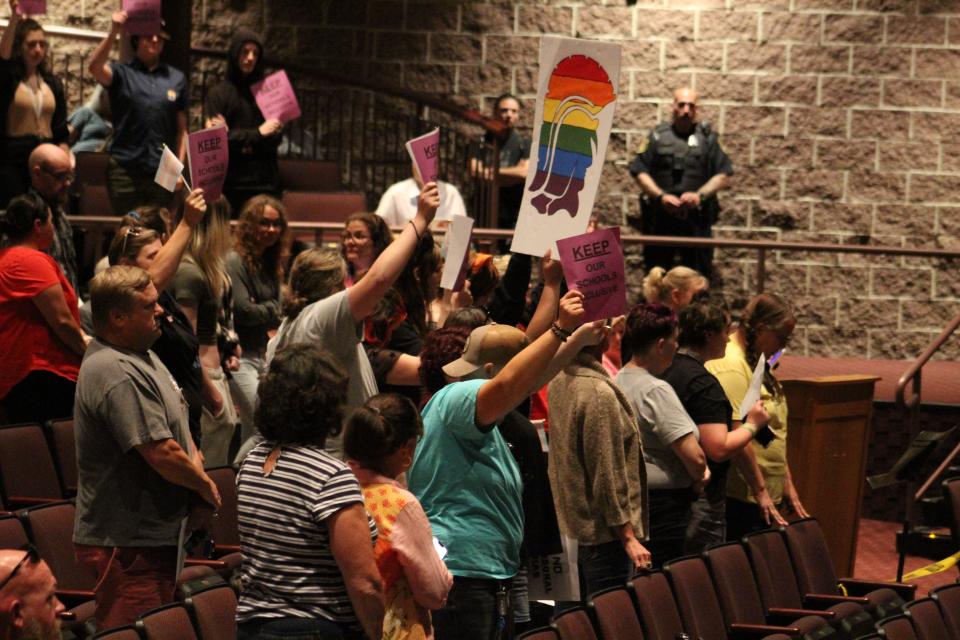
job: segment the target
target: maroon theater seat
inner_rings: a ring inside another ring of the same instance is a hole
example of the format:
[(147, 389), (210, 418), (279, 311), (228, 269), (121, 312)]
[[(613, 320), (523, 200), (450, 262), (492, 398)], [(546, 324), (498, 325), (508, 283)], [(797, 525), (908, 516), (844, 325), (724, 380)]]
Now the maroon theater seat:
[(236, 622), (235, 618), (237, 603), (236, 593), (227, 585), (222, 585), (203, 590), (189, 596), (184, 603), (201, 638), (205, 640), (222, 638), (228, 639), (236, 637)]
[(904, 607), (904, 612), (910, 617), (916, 634), (919, 640), (959, 640), (949, 631), (936, 601), (928, 597), (909, 602)]
[(92, 640), (142, 640), (140, 635), (133, 625), (129, 625), (105, 630), (93, 636)]
[(901, 614), (882, 619), (875, 624), (881, 638), (885, 638), (888, 640), (919, 640), (908, 616)]
[(93, 216), (116, 216), (109, 198), (109, 193), (105, 185), (97, 184), (88, 184), (83, 186), (80, 195), (78, 210), (78, 215)]
[(64, 498), (49, 448), (42, 428), (37, 424), (21, 424), (0, 428), (0, 478), (4, 491), (4, 502), (10, 509), (60, 501)]
[(553, 618), (553, 625), (557, 630), (560, 640), (598, 640), (597, 635), (593, 627), (589, 616), (586, 610), (582, 607), (575, 607), (564, 611)]
[(173, 603), (155, 609), (142, 615), (135, 625), (143, 637), (149, 640), (199, 640), (185, 607), (179, 603)]
[(644, 630), (647, 640), (676, 640), (684, 631), (679, 611), (668, 581), (665, 574), (659, 571), (635, 577), (630, 584), (633, 590), (641, 620), (641, 625)]
[(630, 592), (625, 587), (615, 587), (592, 594), (587, 601), (587, 607), (594, 613), (594, 617), (603, 640), (644, 640), (644, 636)]
[(53, 448), (59, 474), (64, 489), (69, 495), (73, 495), (77, 492), (78, 478), (74, 424), (72, 419), (50, 420), (46, 426)]
[(938, 604), (946, 627), (956, 640), (960, 640), (960, 582), (939, 587), (931, 592), (931, 596)]
[(517, 636), (517, 640), (559, 640), (559, 637), (554, 629), (549, 627), (541, 627), (543, 628), (534, 629)]
[(336, 162), (293, 158), (278, 158), (278, 164), (280, 185), (283, 190), (304, 191), (336, 191), (342, 188), (339, 166)]

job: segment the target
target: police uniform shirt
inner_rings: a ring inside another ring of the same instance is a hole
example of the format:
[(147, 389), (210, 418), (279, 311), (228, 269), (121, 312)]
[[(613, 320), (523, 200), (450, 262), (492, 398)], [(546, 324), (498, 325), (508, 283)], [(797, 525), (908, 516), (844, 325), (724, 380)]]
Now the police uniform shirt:
[(717, 134), (704, 124), (698, 123), (692, 133), (685, 138), (678, 135), (670, 124), (662, 123), (652, 130), (628, 170), (634, 177), (641, 173), (648, 173), (658, 186), (666, 192), (678, 196), (685, 192), (696, 191), (712, 177), (720, 173), (733, 174), (732, 162), (720, 145)]
[(162, 63), (151, 71), (136, 57), (131, 63), (110, 62), (113, 78), (109, 88), (109, 96), (113, 114), (115, 130), (110, 149), (111, 156), (127, 170), (136, 174), (153, 176), (159, 164), (164, 143), (176, 153), (177, 113), (188, 109), (187, 81), (183, 73), (177, 69)]

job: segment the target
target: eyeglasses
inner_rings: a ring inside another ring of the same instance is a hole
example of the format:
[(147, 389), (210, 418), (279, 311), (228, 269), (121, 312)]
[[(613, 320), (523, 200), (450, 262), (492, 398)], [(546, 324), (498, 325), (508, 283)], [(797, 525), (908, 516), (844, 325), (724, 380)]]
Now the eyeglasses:
[(124, 237), (118, 258), (122, 259), (126, 257), (126, 249), (128, 240), (130, 236), (138, 237), (142, 232), (144, 228), (137, 226), (127, 226), (124, 233)]
[(348, 239), (352, 239), (355, 241), (361, 241), (368, 240), (372, 237), (370, 235), (363, 232), (352, 232), (344, 231), (341, 235), (341, 240), (344, 241)]
[(28, 543), (19, 549), (26, 552), (23, 558), (18, 563), (11, 572), (0, 584), (0, 591), (14, 579), (28, 560), (33, 564), (40, 562), (40, 554), (36, 547)]
[(42, 164), (41, 169), (50, 176), (60, 182), (73, 182), (76, 178), (75, 172), (69, 171), (65, 171), (55, 172)]
[(284, 224), (281, 220), (261, 219), (258, 223), (260, 227), (266, 229), (270, 228), (283, 229)]

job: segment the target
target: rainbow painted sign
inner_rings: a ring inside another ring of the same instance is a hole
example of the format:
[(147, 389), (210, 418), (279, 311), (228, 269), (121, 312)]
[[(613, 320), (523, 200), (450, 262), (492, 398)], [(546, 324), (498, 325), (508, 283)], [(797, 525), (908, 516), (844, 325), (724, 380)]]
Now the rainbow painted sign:
[(550, 247), (556, 256), (555, 241), (584, 233), (593, 208), (613, 119), (618, 91), (620, 48), (617, 44), (566, 38), (544, 37), (541, 41), (539, 87), (531, 158), (512, 251), (540, 256)]

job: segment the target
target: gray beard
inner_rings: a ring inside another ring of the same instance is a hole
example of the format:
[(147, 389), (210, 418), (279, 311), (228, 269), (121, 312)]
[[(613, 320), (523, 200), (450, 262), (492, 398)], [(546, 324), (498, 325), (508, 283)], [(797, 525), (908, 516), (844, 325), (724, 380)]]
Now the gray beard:
[(44, 628), (38, 620), (33, 619), (26, 622), (21, 634), (18, 636), (19, 640), (59, 640), (61, 637), (59, 618), (50, 628)]

